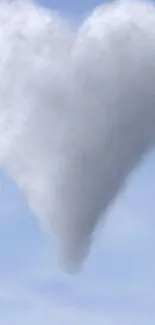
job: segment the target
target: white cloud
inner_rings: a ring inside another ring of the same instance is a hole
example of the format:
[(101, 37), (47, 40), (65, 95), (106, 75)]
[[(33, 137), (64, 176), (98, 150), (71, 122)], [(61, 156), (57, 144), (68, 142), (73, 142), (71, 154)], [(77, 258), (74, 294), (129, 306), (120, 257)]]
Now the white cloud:
[(154, 94), (155, 72), (155, 10), (152, 4), (122, 0), (110, 5), (100, 6), (76, 31), (60, 17), (54, 13), (27, 2), (15, 1), (11, 2), (1, 1), (0, 6), (0, 67), (1, 71), (0, 92), (0, 158), (8, 173), (14, 178), (25, 193), (31, 206), (42, 222), (57, 235), (60, 252), (65, 258), (70, 268), (83, 260), (91, 240), (91, 235), (102, 211), (104, 211), (118, 192), (124, 180), (145, 151), (154, 141), (155, 98)]

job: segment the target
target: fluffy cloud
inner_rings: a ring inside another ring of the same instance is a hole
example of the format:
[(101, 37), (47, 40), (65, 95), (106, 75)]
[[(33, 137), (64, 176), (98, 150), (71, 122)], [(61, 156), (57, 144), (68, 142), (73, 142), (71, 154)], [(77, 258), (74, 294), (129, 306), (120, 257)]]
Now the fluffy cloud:
[(82, 24), (75, 29), (54, 12), (43, 9), (29, 2), (15, 1), (11, 2), (1, 1), (0, 6), (0, 19), (1, 23), (0, 36), (0, 67), (1, 71), (0, 90), (0, 159), (8, 174), (16, 180), (18, 185), (24, 192), (31, 207), (39, 218), (42, 225), (56, 234), (56, 243), (67, 267), (71, 270), (79, 265), (87, 254), (91, 243), (93, 232), (99, 220), (101, 213), (105, 212), (115, 197), (123, 187), (126, 179), (133, 168), (142, 156), (154, 142), (155, 97), (154, 93), (155, 75), (155, 10), (152, 4), (122, 0), (97, 8)]

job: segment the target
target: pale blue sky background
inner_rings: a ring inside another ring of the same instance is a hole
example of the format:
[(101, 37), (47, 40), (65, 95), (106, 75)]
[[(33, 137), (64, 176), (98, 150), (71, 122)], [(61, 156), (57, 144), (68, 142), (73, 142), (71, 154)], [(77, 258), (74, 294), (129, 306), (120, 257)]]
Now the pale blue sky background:
[(80, 0), (81, 1), (63, 0), (38, 0), (42, 5), (56, 9), (63, 11), (69, 12), (73, 14), (80, 14), (80, 15), (85, 12), (92, 10), (95, 6), (99, 5), (104, 1), (98, 0), (88, 0), (84, 1)]
[[(57, 263), (55, 250), (52, 244), (52, 239), (47, 238), (40, 228), (37, 220), (32, 214), (15, 184), (1, 171), (0, 176), (0, 325), (7, 325), (117, 325), (155, 325), (155, 319), (155, 227), (155, 155), (153, 151), (130, 177), (127, 189), (118, 200), (111, 213), (104, 229), (98, 234), (89, 258), (82, 272), (75, 276), (68, 276), (60, 270)], [(59, 0), (39, 0), (44, 4), (71, 13), (76, 17), (93, 8), (100, 0), (83, 1)]]

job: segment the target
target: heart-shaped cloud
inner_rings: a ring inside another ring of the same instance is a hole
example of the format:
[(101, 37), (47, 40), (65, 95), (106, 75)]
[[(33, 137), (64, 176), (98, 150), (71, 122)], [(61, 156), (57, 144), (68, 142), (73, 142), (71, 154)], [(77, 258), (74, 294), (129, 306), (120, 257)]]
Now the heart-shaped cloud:
[(36, 6), (29, 2), (14, 1), (8, 3), (4, 0), (0, 4), (0, 19), (1, 23), (0, 34), (0, 67), (1, 71), (0, 88), (0, 159), (9, 175), (15, 179), (19, 186), (25, 193), (31, 207), (39, 218), (42, 224), (56, 234), (61, 255), (70, 270), (80, 264), (87, 253), (93, 232), (102, 214), (121, 189), (126, 178), (132, 169), (147, 149), (154, 143), (155, 131), (155, 13), (154, 6), (145, 2), (121, 0), (111, 4), (99, 7), (77, 28), (71, 26), (55, 13)]

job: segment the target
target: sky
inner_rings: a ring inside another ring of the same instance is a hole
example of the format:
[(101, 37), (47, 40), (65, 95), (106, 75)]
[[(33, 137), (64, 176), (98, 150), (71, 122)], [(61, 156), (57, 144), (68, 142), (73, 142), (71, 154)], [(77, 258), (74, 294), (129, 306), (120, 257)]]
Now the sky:
[[(147, 325), (155, 325), (155, 259), (154, 255), (155, 237), (155, 206), (154, 202), (155, 184), (154, 166), (155, 162), (155, 152), (151, 151), (137, 167), (129, 178), (126, 189), (117, 199), (110, 212), (104, 228), (97, 232), (90, 254), (81, 272), (75, 275), (68, 275), (60, 269), (55, 248), (51, 237), (44, 233), (39, 225), (38, 221), (14, 182), (1, 169), (0, 176), (0, 288), (0, 325), (41, 325), (45, 324), (64, 325), (95, 325)], [(97, 5), (99, 1), (81, 1), (77, 2), (61, 0), (57, 1), (39, 0), (42, 5), (68, 12), (77, 18)]]
[(103, 2), (99, 0), (81, 1), (74, 2), (70, 0), (61, 1), (63, 0), (38, 0), (38, 2), (44, 6), (48, 7), (52, 7), (53, 9), (60, 10), (64, 12), (68, 13), (68, 12), (74, 16), (74, 14), (77, 15), (82, 15), (94, 9), (94, 8), (102, 3)]

